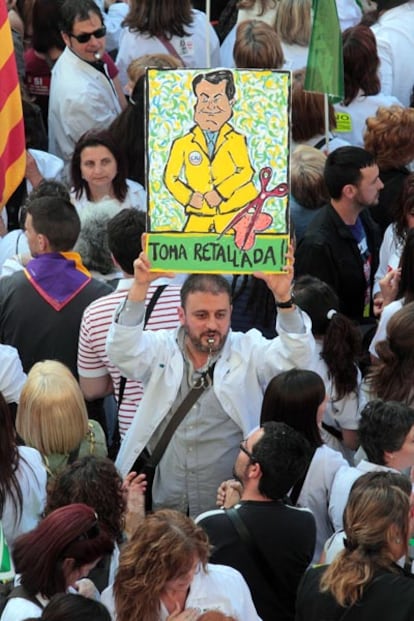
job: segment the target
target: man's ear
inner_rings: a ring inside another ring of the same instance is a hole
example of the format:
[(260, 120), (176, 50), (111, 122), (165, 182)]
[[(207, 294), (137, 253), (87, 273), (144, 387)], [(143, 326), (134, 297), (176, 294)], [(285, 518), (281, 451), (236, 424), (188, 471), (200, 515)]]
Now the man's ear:
[(356, 186), (352, 184), (347, 184), (343, 187), (342, 191), (342, 195), (346, 198), (352, 200), (357, 192), (358, 191)]
[(66, 46), (70, 48), (71, 47), (70, 42), (70, 36), (65, 32), (61, 31), (60, 33), (64, 42)]
[(257, 479), (257, 480), (261, 478), (263, 473), (262, 472), (260, 464), (258, 462), (254, 462), (252, 463), (251, 463), (249, 468), (248, 471), (248, 478), (253, 479)]
[(177, 309), (179, 321), (182, 326), (185, 322), (185, 311), (183, 307), (181, 306), (180, 305)]

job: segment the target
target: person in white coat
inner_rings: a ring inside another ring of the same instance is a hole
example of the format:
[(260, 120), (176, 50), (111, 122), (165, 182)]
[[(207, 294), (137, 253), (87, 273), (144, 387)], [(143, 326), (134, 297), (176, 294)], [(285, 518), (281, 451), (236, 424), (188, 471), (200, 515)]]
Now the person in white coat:
[(121, 84), (124, 89), (128, 83), (127, 68), (131, 61), (144, 54), (155, 54), (166, 53), (175, 57), (183, 67), (200, 68), (216, 67), (220, 65), (220, 51), (218, 38), (212, 26), (208, 23), (206, 14), (192, 8), (190, 0), (131, 0), (129, 13), (124, 22), (124, 28), (121, 34), (119, 48), (116, 63), (120, 73)]
[(287, 255), (289, 263), (282, 274), (259, 274), (271, 290), (279, 310), (277, 324), (278, 339), (266, 340), (254, 329), (245, 334), (230, 331), (231, 304), (229, 283), (224, 277), (210, 274), (188, 276), (181, 290), (181, 306), (178, 310), (181, 327), (176, 331), (143, 331), (145, 298), (149, 285), (159, 274), (150, 271), (150, 264), (144, 252), (135, 262), (134, 281), (109, 331), (107, 343), (108, 356), (127, 378), (141, 379), (144, 385), (144, 396), (122, 444), (116, 464), (123, 473), (127, 473), (145, 446), (153, 450), (165, 425), (194, 384), (213, 370), (213, 385), (206, 389), (176, 430), (158, 466), (153, 488), (154, 507), (167, 506), (197, 515), (214, 506), (217, 485), (231, 474), (240, 441), (258, 424), (264, 388), (272, 377), (282, 370), (309, 364), (313, 346), (309, 319), (296, 308), (291, 298), (290, 289), (293, 275), (292, 250)]
[(107, 66), (103, 61), (105, 50), (105, 29), (101, 12), (93, 0), (66, 0), (61, 8), (62, 34), (66, 47), (53, 68), (49, 104), (49, 151), (60, 157), (65, 162), (64, 177), (68, 179), (68, 168), (75, 144), (82, 134), (91, 129), (106, 129), (120, 112), (123, 104), (123, 96), (115, 81), (109, 77)]

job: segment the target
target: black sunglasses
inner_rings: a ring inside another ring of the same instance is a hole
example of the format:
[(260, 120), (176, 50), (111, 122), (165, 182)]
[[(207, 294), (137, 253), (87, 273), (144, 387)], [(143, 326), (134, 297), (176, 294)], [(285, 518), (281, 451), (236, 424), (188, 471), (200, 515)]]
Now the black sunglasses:
[(106, 28), (107, 27), (103, 26), (102, 27), (98, 29), (91, 33), (82, 33), (78, 35), (72, 34), (74, 33), (69, 33), (69, 36), (74, 38), (80, 43), (88, 43), (92, 36), (93, 36), (98, 39), (104, 37), (106, 33)]

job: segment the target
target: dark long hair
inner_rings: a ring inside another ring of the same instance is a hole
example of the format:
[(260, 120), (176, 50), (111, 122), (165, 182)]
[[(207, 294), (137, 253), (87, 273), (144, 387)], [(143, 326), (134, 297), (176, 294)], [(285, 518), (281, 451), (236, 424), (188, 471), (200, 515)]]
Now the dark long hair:
[(379, 61), (375, 36), (369, 27), (361, 24), (356, 25), (358, 26), (346, 29), (342, 34), (344, 63), (344, 75), (345, 93), (344, 104), (349, 105), (357, 96), (360, 89), (362, 90), (364, 95), (377, 95), (380, 91), (380, 80), (378, 75)]
[(338, 312), (339, 302), (336, 294), (327, 284), (317, 278), (305, 275), (297, 279), (294, 288), (294, 295), (298, 306), (308, 314), (312, 321), (312, 331), (315, 336), (323, 339), (321, 356), (327, 366), (329, 375), (335, 389), (335, 399), (340, 400), (347, 394), (357, 389), (358, 381), (358, 369), (356, 364), (359, 359), (361, 351), (361, 336), (357, 328), (350, 319)]
[(317, 373), (307, 370), (294, 369), (282, 373), (273, 378), (268, 385), (265, 392), (261, 411), (260, 424), (272, 421), (285, 423), (299, 432), (308, 440), (312, 447), (317, 448), (323, 444), (317, 421), (317, 411), (325, 397), (325, 388), (323, 380)]
[(404, 298), (404, 305), (414, 301), (414, 228), (406, 233), (407, 234), (399, 265), (401, 270), (400, 280), (398, 286), (397, 299)]
[(127, 167), (126, 172), (128, 178), (140, 183), (145, 188), (145, 110), (144, 106), (145, 88), (145, 76), (141, 76), (135, 85), (129, 102), (127, 106), (112, 123), (109, 128), (113, 141), (119, 146), (125, 157)]
[(77, 200), (81, 197), (83, 191), (85, 190), (88, 200), (91, 200), (90, 190), (86, 181), (82, 178), (81, 169), (81, 155), (83, 150), (88, 147), (93, 147), (102, 146), (107, 148), (111, 153), (115, 159), (117, 164), (117, 173), (112, 183), (115, 197), (121, 202), (125, 199), (128, 189), (126, 181), (126, 167), (124, 155), (118, 144), (113, 140), (112, 136), (108, 130), (90, 130), (81, 136), (75, 146), (71, 162), (71, 171), (72, 181)]
[(10, 496), (16, 513), (20, 521), (22, 511), (23, 501), (22, 493), (16, 473), (19, 465), (20, 457), (16, 444), (14, 426), (11, 413), (7, 404), (1, 392), (0, 393), (0, 493), (0, 519), (3, 513), (6, 500)]
[(169, 39), (174, 36), (183, 37), (187, 35), (186, 28), (192, 24), (193, 20), (192, 9), (190, 0), (131, 0), (129, 13), (123, 23), (129, 30), (144, 33), (154, 37), (164, 36)]

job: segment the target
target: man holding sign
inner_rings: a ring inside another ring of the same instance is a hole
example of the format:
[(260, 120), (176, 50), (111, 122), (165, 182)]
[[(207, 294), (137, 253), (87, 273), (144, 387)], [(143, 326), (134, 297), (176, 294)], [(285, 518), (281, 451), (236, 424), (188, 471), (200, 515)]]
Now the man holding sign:
[(214, 507), (217, 487), (221, 481), (229, 477), (242, 440), (258, 425), (264, 389), (275, 374), (296, 366), (305, 368), (309, 365), (313, 344), (309, 319), (296, 308), (290, 294), (293, 271), (292, 249), (287, 254), (288, 263), (281, 274), (255, 274), (267, 283), (274, 296), (279, 310), (277, 322), (278, 337), (267, 341), (256, 329), (245, 333), (230, 332), (231, 309), (230, 288), (227, 280), (215, 274), (191, 274), (181, 288), (181, 307), (177, 310), (181, 326), (176, 330), (143, 331), (146, 293), (150, 284), (161, 273), (151, 272), (147, 256), (143, 252), (134, 264), (134, 280), (127, 297), (117, 312), (108, 336), (107, 351), (111, 360), (127, 378), (141, 379), (144, 384), (144, 396), (121, 447), (117, 464), (123, 474), (127, 474), (145, 446), (152, 453), (169, 422), (193, 388), (207, 379), (207, 386), (185, 415), (172, 436), (157, 468), (153, 489), (154, 508), (169, 507), (194, 515)]

